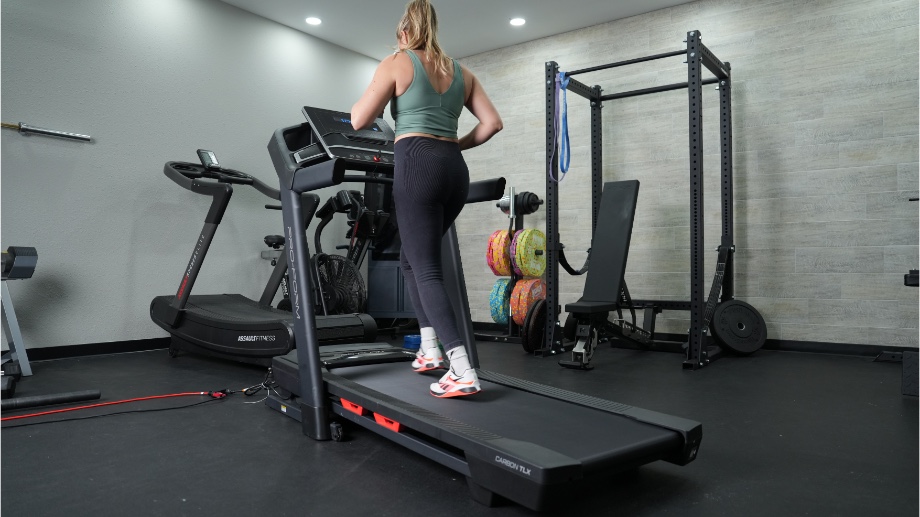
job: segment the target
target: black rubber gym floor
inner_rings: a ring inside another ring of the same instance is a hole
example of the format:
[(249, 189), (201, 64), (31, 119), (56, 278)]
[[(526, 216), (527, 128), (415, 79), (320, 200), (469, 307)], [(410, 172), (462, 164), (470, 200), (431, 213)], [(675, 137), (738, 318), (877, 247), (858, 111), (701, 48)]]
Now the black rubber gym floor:
[[(763, 351), (750, 358), (725, 358), (698, 372), (682, 371), (678, 354), (599, 349), (592, 373), (560, 369), (552, 358), (530, 358), (515, 345), (481, 343), (482, 365), (494, 371), (703, 422), (703, 440), (698, 460), (682, 468), (659, 461), (622, 476), (583, 487), (552, 515), (784, 516), (789, 515), (917, 516), (918, 512), (918, 399), (900, 395), (901, 365), (858, 357)], [(2, 515), (229, 516), (420, 516), (527, 515), (533, 512), (512, 504), (490, 509), (471, 501), (465, 480), (452, 471), (360, 428), (348, 427), (348, 442), (314, 442), (301, 434), (299, 424), (258, 403), (264, 394), (249, 397), (238, 395), (190, 408), (30, 426), (2, 431)], [(35, 375), (16, 386), (19, 396), (87, 389), (101, 389), (104, 401), (189, 391), (239, 389), (261, 382), (263, 370), (189, 355), (170, 360), (165, 350), (32, 363)], [(135, 409), (163, 408), (196, 403), (204, 397), (183, 397), (40, 418), (64, 418)], [(571, 440), (578, 440), (579, 428), (571, 429)]]

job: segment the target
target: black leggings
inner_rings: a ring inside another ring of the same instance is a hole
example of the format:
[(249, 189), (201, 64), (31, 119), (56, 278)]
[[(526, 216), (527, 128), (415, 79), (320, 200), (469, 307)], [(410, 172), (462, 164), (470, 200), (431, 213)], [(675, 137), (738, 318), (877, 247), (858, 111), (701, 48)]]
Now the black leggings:
[(422, 137), (406, 137), (395, 143), (395, 164), (393, 192), (402, 247), (400, 260), (408, 290), (420, 327), (433, 327), (446, 350), (463, 345), (450, 301), (444, 286), (441, 256), (441, 239), (464, 207), (469, 188), (469, 171), (457, 143)]

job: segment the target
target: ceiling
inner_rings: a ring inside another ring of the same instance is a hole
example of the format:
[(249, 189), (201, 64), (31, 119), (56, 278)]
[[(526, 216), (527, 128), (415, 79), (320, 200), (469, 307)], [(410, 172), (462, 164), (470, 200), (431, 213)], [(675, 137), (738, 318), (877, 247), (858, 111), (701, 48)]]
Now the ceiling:
[[(686, 3), (693, 0), (433, 0), (439, 19), (439, 41), (446, 52), (453, 57), (460, 58), (582, 28)], [(390, 53), (395, 42), (395, 28), (404, 10), (407, 0), (221, 0), (226, 3), (375, 59), (381, 59)], [(516, 17), (526, 18), (526, 24), (520, 27), (511, 27), (509, 20)], [(318, 27), (305, 24), (308, 16), (319, 17), (323, 22)]]

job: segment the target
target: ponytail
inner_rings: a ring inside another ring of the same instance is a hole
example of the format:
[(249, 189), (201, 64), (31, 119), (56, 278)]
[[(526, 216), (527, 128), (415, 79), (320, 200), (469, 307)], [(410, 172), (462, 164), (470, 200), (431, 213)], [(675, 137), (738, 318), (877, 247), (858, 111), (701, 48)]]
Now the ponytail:
[(407, 31), (408, 41), (405, 48), (398, 47), (397, 51), (408, 49), (419, 49), (424, 50), (428, 61), (435, 63), (436, 71), (445, 75), (451, 71), (451, 60), (443, 51), (438, 43), (437, 36), (438, 25), (436, 12), (429, 0), (411, 0), (406, 6), (406, 10), (397, 27), (397, 40), (399, 40), (402, 31)]

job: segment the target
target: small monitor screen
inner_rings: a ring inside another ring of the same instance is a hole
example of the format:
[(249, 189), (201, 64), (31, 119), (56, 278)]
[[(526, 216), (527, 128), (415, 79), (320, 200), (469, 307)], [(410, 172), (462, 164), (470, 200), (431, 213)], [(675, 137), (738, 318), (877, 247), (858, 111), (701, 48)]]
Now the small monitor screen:
[[(350, 118), (343, 116), (346, 114), (330, 114), (326, 119), (327, 127), (331, 130), (345, 132), (354, 130)], [(364, 130), (370, 131), (383, 132), (376, 122), (372, 125)]]
[(350, 138), (358, 137), (383, 142), (389, 142), (395, 139), (395, 135), (384, 119), (378, 118), (368, 127), (357, 131), (353, 127), (350, 113), (305, 106), (302, 111), (320, 138), (324, 138), (328, 135), (337, 134)]

